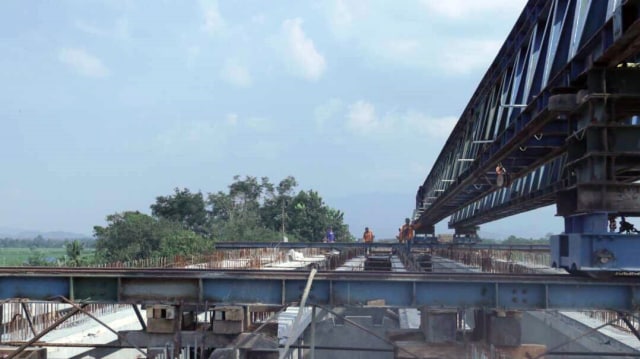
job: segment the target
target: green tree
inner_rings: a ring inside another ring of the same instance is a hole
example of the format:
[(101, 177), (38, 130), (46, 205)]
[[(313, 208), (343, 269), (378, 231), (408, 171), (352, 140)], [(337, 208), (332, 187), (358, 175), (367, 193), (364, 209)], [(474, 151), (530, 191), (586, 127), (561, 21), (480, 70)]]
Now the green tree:
[(30, 249), (30, 254), (25, 264), (31, 266), (49, 266), (53, 263), (48, 262), (46, 258), (44, 253), (39, 249), (33, 247), (31, 248)]
[(260, 215), (261, 207), (265, 191), (273, 188), (266, 176), (259, 180), (255, 177), (247, 176), (243, 180), (238, 176), (234, 176), (234, 181), (229, 187), (229, 193), (219, 192), (209, 195), (208, 199), (211, 206), (211, 225), (215, 239), (230, 241), (246, 241), (275, 240), (274, 233), (264, 226)]
[(175, 193), (171, 196), (160, 196), (156, 198), (156, 203), (151, 206), (152, 214), (157, 217), (180, 223), (185, 228), (200, 234), (205, 235), (209, 234), (207, 226), (208, 218), (205, 201), (202, 193), (191, 193), (188, 188), (183, 189), (175, 188)]
[(347, 225), (343, 223), (344, 219), (344, 215), (341, 211), (328, 207), (316, 191), (310, 190), (308, 191), (301, 191), (293, 198), (290, 206), (288, 207), (291, 219), (289, 223), (290, 231), (297, 240), (312, 242), (321, 240), (325, 235), (327, 228), (332, 227), (338, 241), (353, 241), (353, 237), (350, 233)]
[(94, 226), (94, 234), (97, 240), (96, 245), (96, 256), (102, 260), (107, 261), (127, 261), (151, 257), (152, 254), (159, 249), (161, 240), (158, 236), (156, 225), (157, 220), (152, 217), (137, 211), (134, 212), (129, 211), (121, 213), (117, 213), (107, 216), (108, 225), (106, 227)]
[(162, 219), (158, 219), (139, 212), (123, 212), (107, 216), (107, 227), (94, 226), (94, 232), (97, 239), (96, 246), (96, 257), (100, 260), (109, 262), (134, 260), (158, 256), (191, 255), (208, 251), (212, 247), (209, 241), (192, 231), (182, 228), (182, 224)]
[(192, 231), (183, 229), (180, 225), (169, 221), (160, 221), (158, 224), (159, 237), (161, 238), (160, 246), (154, 255), (161, 256), (192, 255), (206, 253), (213, 250), (213, 242)]
[(66, 249), (66, 255), (67, 259), (66, 264), (67, 266), (78, 267), (82, 265), (82, 260), (81, 256), (84, 248), (83, 244), (79, 240), (75, 240), (65, 245)]
[(236, 241), (279, 241), (285, 233), (290, 240), (317, 241), (322, 239), (327, 227), (332, 227), (338, 241), (349, 241), (354, 239), (344, 221), (344, 213), (326, 206), (317, 192), (311, 190), (294, 193), (297, 182), (293, 176), (286, 177), (275, 186), (266, 178), (233, 176), (234, 181), (228, 188), (228, 192), (208, 193), (206, 202), (201, 193), (193, 193), (186, 189), (176, 189), (173, 195), (164, 197), (160, 196), (151, 207), (154, 217), (136, 212), (117, 213), (107, 216), (108, 226), (94, 226), (96, 258), (105, 261), (123, 261), (145, 258), (155, 255), (191, 254), (208, 250), (215, 240)]
[(288, 223), (291, 217), (290, 213), (294, 207), (292, 206), (293, 200), (294, 189), (297, 185), (296, 179), (290, 175), (284, 179), (275, 187), (269, 183), (265, 188), (265, 200), (260, 212), (261, 219), (264, 226), (274, 231), (279, 231), (282, 237), (286, 236)]

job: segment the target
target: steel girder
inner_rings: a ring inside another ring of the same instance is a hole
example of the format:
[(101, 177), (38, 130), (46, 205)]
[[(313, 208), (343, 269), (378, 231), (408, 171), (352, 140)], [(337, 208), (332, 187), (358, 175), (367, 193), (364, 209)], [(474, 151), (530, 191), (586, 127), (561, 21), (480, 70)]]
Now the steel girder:
[[(422, 307), (473, 308), (477, 307), (520, 310), (545, 309), (608, 309), (628, 311), (640, 309), (640, 286), (635, 278), (613, 278), (606, 282), (563, 275), (508, 275), (473, 273), (450, 274), (398, 273), (391, 275), (381, 272), (362, 273), (346, 272), (317, 272), (308, 295), (309, 304), (336, 306), (362, 306), (373, 300), (384, 300), (388, 307)], [(1, 269), (0, 274), (0, 300), (11, 298), (29, 298), (35, 300), (53, 300), (65, 298), (82, 303), (163, 304), (177, 305), (202, 304), (248, 304), (289, 305), (299, 302), (307, 282), (308, 271), (256, 271), (165, 269), (114, 269), (60, 268), (55, 270), (31, 267), (26, 269)]]
[[(584, 1), (570, 0), (530, 0), (471, 99), (442, 150), (431, 171), (417, 192), (414, 219), (418, 230), (432, 226), (448, 216), (453, 215), (450, 227), (465, 226), (482, 223), (554, 203), (557, 180), (561, 180), (563, 168), (566, 163), (566, 140), (572, 130), (567, 115), (576, 105), (561, 94), (575, 95), (576, 89), (572, 87), (591, 69), (597, 67), (615, 67), (640, 53), (640, 2), (634, 0)], [(495, 168), (501, 163), (507, 168), (513, 188), (497, 188)], [(509, 197), (518, 191), (519, 200), (506, 204)]]

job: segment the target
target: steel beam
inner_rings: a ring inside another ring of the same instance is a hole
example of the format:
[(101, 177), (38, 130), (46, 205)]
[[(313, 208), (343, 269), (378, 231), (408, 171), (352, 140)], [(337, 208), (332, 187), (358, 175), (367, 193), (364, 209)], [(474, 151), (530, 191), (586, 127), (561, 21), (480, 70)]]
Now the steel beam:
[[(614, 277), (606, 282), (564, 275), (513, 275), (413, 273), (351, 272), (318, 272), (309, 293), (309, 304), (336, 306), (362, 306), (373, 300), (384, 300), (388, 307), (420, 307), (425, 305), (436, 308), (478, 307), (517, 310), (548, 309), (601, 309), (630, 311), (640, 309), (640, 283), (634, 278)], [(54, 271), (44, 268), (31, 268), (27, 271), (0, 268), (0, 287), (3, 295), (0, 299), (21, 297), (36, 300), (49, 300), (53, 297), (72, 296), (76, 291), (77, 278), (84, 284), (90, 279), (97, 282), (112, 281), (116, 283), (115, 292), (93, 301), (98, 303), (147, 304), (235, 304), (247, 304), (258, 303), (280, 305), (298, 302), (303, 294), (307, 278), (307, 271), (256, 271), (167, 269), (163, 270), (146, 269), (70, 269), (58, 268)], [(5, 283), (29, 282), (31, 290), (11, 287)], [(71, 284), (65, 287), (57, 285), (62, 281)]]

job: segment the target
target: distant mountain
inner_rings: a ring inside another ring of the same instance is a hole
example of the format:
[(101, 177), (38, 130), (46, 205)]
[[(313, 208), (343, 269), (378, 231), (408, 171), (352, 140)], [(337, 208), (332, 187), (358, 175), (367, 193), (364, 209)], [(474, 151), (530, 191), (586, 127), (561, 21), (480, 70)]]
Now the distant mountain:
[(0, 238), (32, 239), (39, 235), (46, 239), (78, 239), (91, 238), (91, 235), (76, 233), (72, 232), (58, 231), (46, 231), (46, 232), (34, 230), (29, 230), (19, 229), (8, 227), (0, 227)]

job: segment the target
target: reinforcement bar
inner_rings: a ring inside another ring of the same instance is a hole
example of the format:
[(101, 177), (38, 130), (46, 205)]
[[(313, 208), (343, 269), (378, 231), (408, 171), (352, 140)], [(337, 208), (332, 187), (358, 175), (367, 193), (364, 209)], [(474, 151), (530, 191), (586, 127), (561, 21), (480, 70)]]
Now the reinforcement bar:
[[(215, 245), (216, 249), (231, 249), (254, 248), (273, 248), (288, 249), (311, 248), (341, 249), (346, 248), (364, 247), (364, 243), (358, 242), (338, 242), (334, 243), (314, 242), (253, 242), (217, 242)], [(466, 243), (462, 244), (444, 243), (431, 243), (413, 242), (412, 248), (450, 248), (448, 247), (490, 250), (503, 250), (526, 251), (549, 251), (549, 245), (543, 244), (498, 244), (478, 243), (470, 244)], [(391, 242), (375, 242), (371, 244), (372, 247), (377, 248), (399, 247), (403, 245), (395, 241)]]
[[(637, 277), (614, 277), (607, 281), (563, 275), (506, 275), (466, 273), (462, 274), (363, 272), (318, 272), (308, 296), (309, 304), (336, 306), (362, 306), (373, 300), (382, 300), (389, 307), (431, 307), (470, 308), (479, 307), (512, 310), (557, 309), (602, 309), (628, 311), (640, 309), (640, 282)], [(166, 269), (116, 269), (30, 268), (0, 268), (0, 300), (15, 298), (27, 298), (33, 300), (54, 300), (68, 298), (76, 302), (139, 304), (254, 304), (285, 305), (298, 302), (304, 290), (308, 271), (262, 271)]]

